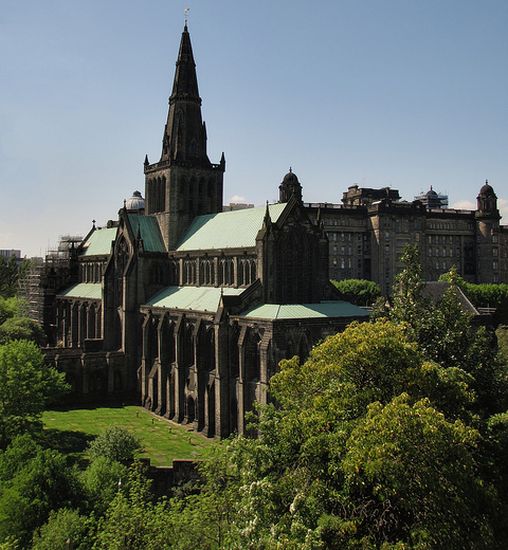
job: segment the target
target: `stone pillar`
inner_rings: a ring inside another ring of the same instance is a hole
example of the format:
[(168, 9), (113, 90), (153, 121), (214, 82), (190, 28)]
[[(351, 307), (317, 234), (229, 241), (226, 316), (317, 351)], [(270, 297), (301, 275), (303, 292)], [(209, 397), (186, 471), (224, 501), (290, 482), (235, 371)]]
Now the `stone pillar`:
[(195, 328), (194, 346), (197, 388), (196, 411), (197, 427), (198, 431), (202, 431), (206, 434), (208, 427), (208, 402), (207, 387), (209, 375), (209, 369), (207, 352), (209, 354), (208, 345), (208, 337), (205, 326), (199, 321)]
[(238, 391), (238, 434), (243, 435), (245, 431), (245, 354), (245, 340), (247, 332), (247, 326), (242, 326), (238, 342), (239, 354), (239, 368)]
[(233, 264), (232, 262), (233, 272), (232, 276), (233, 280), (233, 286), (238, 289), (238, 257), (235, 255), (233, 258)]
[(163, 398), (164, 394), (163, 389), (163, 371), (164, 367), (163, 363), (164, 355), (164, 347), (163, 340), (165, 337), (164, 331), (165, 321), (164, 316), (161, 317), (157, 326), (157, 343), (158, 347), (159, 367), (156, 374), (157, 378), (157, 395), (155, 396), (157, 400), (157, 406), (154, 412), (159, 415), (164, 414), (164, 407)]
[(175, 358), (174, 381), (174, 405), (175, 409), (174, 420), (182, 423), (184, 415), (184, 395), (185, 375), (183, 362), (184, 358), (183, 345), (184, 347), (183, 336), (185, 319), (181, 316), (180, 316), (175, 326), (174, 334), (175, 342)]
[(63, 329), (63, 347), (65, 348), (70, 347), (70, 307), (68, 303), (64, 302), (62, 306), (64, 320)]
[(267, 404), (268, 388), (268, 366), (270, 358), (269, 359), (268, 353), (271, 340), (269, 333), (265, 332), (262, 339), (260, 343), (260, 369), (259, 392), (259, 404)]
[(91, 303), (88, 308), (87, 323), (87, 338), (96, 338), (96, 313), (97, 315), (95, 304)]
[(214, 326), (215, 335), (214, 346), (216, 372), (214, 388), (215, 394), (215, 435), (223, 438), (228, 436), (231, 432), (229, 417), (231, 403), (230, 392), (229, 393), (230, 383), (228, 366), (229, 354), (228, 327), (226, 323), (222, 322)]
[(78, 347), (83, 348), (84, 341), (87, 337), (87, 312), (88, 308), (86, 303), (80, 303), (78, 307)]
[(71, 324), (70, 328), (71, 330), (71, 334), (70, 341), (71, 347), (77, 347), (78, 343), (78, 303), (73, 303), (70, 307), (71, 315)]
[(95, 321), (96, 325), (95, 330), (96, 338), (103, 338), (102, 329), (102, 308), (100, 304), (99, 304), (96, 310)]
[(196, 267), (196, 286), (201, 286), (201, 264), (200, 259), (199, 257), (195, 259)]
[(219, 259), (216, 257), (214, 257), (212, 267), (214, 275), (214, 286), (216, 287), (220, 286), (219, 283)]
[(181, 258), (178, 260), (179, 264), (179, 278), (178, 285), (183, 287), (185, 278), (184, 267), (184, 260), (185, 259)]
[(142, 351), (141, 374), (141, 378), (140, 382), (141, 386), (141, 403), (143, 406), (147, 397), (147, 367), (146, 362), (148, 359), (148, 351), (149, 325), (151, 322), (151, 316), (149, 315), (145, 315), (145, 319), (142, 326)]

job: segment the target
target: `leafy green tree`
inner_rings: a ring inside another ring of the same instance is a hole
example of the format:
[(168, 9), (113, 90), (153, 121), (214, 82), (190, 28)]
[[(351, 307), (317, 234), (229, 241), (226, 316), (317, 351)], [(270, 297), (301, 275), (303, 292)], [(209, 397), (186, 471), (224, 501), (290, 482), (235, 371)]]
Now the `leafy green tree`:
[(343, 300), (359, 305), (365, 306), (373, 304), (381, 295), (381, 290), (378, 284), (372, 281), (363, 279), (347, 279), (339, 281), (332, 280), (333, 285), (335, 286), (340, 293)]
[(141, 465), (135, 463), (130, 468), (127, 490), (121, 487), (113, 499), (104, 517), (99, 521), (94, 548), (108, 550), (156, 550), (177, 547), (172, 545), (173, 539), (171, 522), (168, 522), (168, 510), (166, 501), (154, 503), (150, 488), (150, 483), (143, 474)]
[(0, 295), (7, 298), (16, 295), (20, 270), (17, 259), (13, 257), (8, 258), (0, 257)]
[(402, 256), (404, 268), (396, 279), (392, 306), (388, 312), (389, 318), (397, 322), (405, 322), (408, 326), (408, 334), (419, 346), (427, 358), (447, 368), (458, 368), (466, 372), (472, 377), (469, 385), (477, 395), (476, 411), (485, 417), (493, 413), (503, 411), (508, 405), (508, 370), (496, 358), (496, 344), (494, 336), (482, 327), (478, 328), (473, 324), (471, 313), (465, 312), (458, 295), (458, 283), (461, 279), (453, 268), (445, 279), (451, 284), (439, 301), (433, 302), (424, 295), (424, 285), (417, 247), (411, 246), (406, 248)]
[(35, 343), (21, 340), (10, 342), (0, 347), (0, 448), (4, 448), (14, 436), (34, 427), (40, 427), (41, 414), (48, 402), (55, 397), (68, 390), (68, 386), (65, 382), (63, 374), (46, 365), (42, 354)]
[[(223, 445), (201, 472), (202, 480), (198, 494), (171, 502), (169, 515), (186, 519), (181, 528), (174, 519), (170, 521), (181, 548), (255, 547), (278, 548), (375, 548), (446, 547), (447, 542), (469, 536), (473, 524), (478, 530), (478, 548), (488, 547), (492, 532), (490, 511), (496, 502), (488, 484), (482, 485), (474, 457), (478, 443), (477, 432), (457, 418), (471, 418), (466, 412), (471, 404), (468, 375), (459, 369), (447, 369), (427, 360), (407, 335), (406, 326), (379, 319), (376, 323), (353, 323), (342, 333), (328, 338), (313, 350), (303, 366), (296, 358), (281, 363), (280, 371), (270, 379), (274, 403), (260, 408), (256, 423), (257, 439), (237, 438)], [(455, 516), (445, 508), (454, 498), (470, 514), (455, 525)], [(418, 495), (440, 500), (425, 513), (418, 514)], [(403, 500), (390, 510), (386, 499), (399, 488), (404, 489)], [(413, 483), (403, 478), (421, 463), (426, 468)], [(383, 452), (393, 461), (393, 476), (384, 475)], [(373, 473), (372, 484), (368, 484), (368, 475), (360, 465), (370, 457), (374, 457), (369, 472)], [(434, 467), (448, 461), (450, 467)], [(447, 528), (455, 532), (448, 539)], [(429, 542), (433, 536), (437, 542), (434, 546)], [(371, 432), (379, 424), (379, 433)], [(464, 484), (455, 495), (455, 487)]]
[(141, 448), (139, 440), (127, 430), (120, 427), (114, 426), (108, 428), (105, 432), (97, 436), (90, 444), (88, 450), (89, 457), (93, 460), (99, 457), (104, 457), (111, 461), (118, 462), (124, 464), (131, 464), (135, 455)]
[(26, 461), (14, 474), (12, 478), (3, 481), (0, 490), (0, 542), (13, 538), (17, 539), (22, 547), (26, 548), (32, 537), (34, 530), (46, 522), (51, 511), (61, 507), (77, 505), (81, 496), (81, 492), (75, 472), (70, 468), (66, 457), (56, 451), (36, 448), (35, 456)]
[(125, 465), (107, 458), (103, 456), (99, 456), (93, 460), (82, 474), (81, 479), (89, 504), (97, 515), (103, 515), (112, 500), (117, 493), (119, 484), (126, 483), (128, 475), (128, 469)]
[(343, 462), (344, 478), (344, 503), (357, 530), (376, 546), (387, 541), (393, 544), (398, 542), (409, 543), (413, 548), (493, 548), (493, 535), (488, 516), (493, 503), (480, 478), (474, 455), (479, 435), (477, 431), (458, 421), (450, 423), (424, 399), (412, 404), (408, 395), (403, 394), (384, 406), (377, 402), (370, 405), (367, 415), (355, 426), (347, 443)]
[(89, 518), (80, 514), (77, 510), (65, 508), (50, 512), (48, 520), (41, 528), (37, 530), (33, 538), (32, 550), (68, 550), (71, 548), (74, 550), (88, 550), (92, 545), (92, 540), (89, 532), (93, 530), (93, 518)]
[(26, 317), (15, 316), (7, 319), (0, 326), (0, 345), (13, 340), (30, 340), (35, 342), (41, 346), (45, 344), (45, 335), (40, 325), (35, 321)]
[(0, 325), (4, 323), (8, 319), (17, 315), (20, 315), (20, 299), (14, 296), (10, 297), (5, 297), (0, 295)]

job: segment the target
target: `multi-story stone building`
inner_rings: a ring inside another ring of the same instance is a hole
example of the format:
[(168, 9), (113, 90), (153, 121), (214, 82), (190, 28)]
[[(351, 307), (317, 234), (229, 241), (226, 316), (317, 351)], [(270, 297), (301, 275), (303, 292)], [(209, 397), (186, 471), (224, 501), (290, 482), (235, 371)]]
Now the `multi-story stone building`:
[(98, 400), (110, 396), (136, 396), (147, 408), (176, 421), (188, 423), (210, 436), (225, 436), (234, 431), (243, 432), (245, 415), (255, 401), (263, 403), (268, 400), (267, 382), (281, 360), (297, 354), (304, 359), (314, 343), (342, 329), (354, 319), (365, 319), (365, 310), (336, 299), (336, 292), (329, 280), (328, 241), (321, 220), (312, 220), (302, 202), (301, 188), (291, 171), (281, 186), (281, 203), (223, 212), (223, 176), (226, 166), (224, 154), (216, 165), (207, 156), (206, 135), (189, 32), (185, 26), (181, 41), (168, 115), (163, 134), (161, 159), (152, 165), (145, 157), (145, 201), (138, 191), (124, 204), (117, 219), (100, 228), (95, 225), (79, 245), (70, 249), (62, 278), (49, 268), (47, 296), (54, 296), (52, 310), (46, 308), (46, 324), (51, 346), (46, 350), (47, 356), (66, 372), (76, 397)]
[(386, 292), (399, 268), (399, 256), (406, 243), (419, 243), (428, 279), (435, 279), (454, 264), (468, 281), (506, 281), (508, 229), (500, 226), (495, 193), (488, 184), (481, 188), (476, 212), (428, 208), (420, 202), (404, 203), (396, 190), (349, 187), (341, 204), (303, 204), (301, 183), (291, 169), (279, 187), (279, 203), (223, 212), (223, 177), (226, 167), (224, 153), (218, 163), (212, 163), (207, 156), (207, 135), (201, 112), (201, 103), (189, 33), (186, 26), (182, 35), (159, 162), (151, 163), (144, 157), (145, 200), (138, 191), (125, 202), (116, 219), (99, 228), (94, 225), (81, 243), (71, 243), (64, 258), (48, 263), (42, 273), (42, 318), (50, 344), (46, 355), (68, 374), (76, 398), (98, 400), (113, 396), (135, 397), (155, 413), (192, 425), (212, 437), (245, 430), (245, 413), (257, 402), (268, 401), (267, 385), (280, 360), (297, 354), (304, 359), (313, 344), (367, 314), (363, 309), (338, 300), (329, 279), (364, 278), (376, 280)]
[(353, 185), (343, 194), (342, 204), (323, 203), (306, 205), (311, 217), (316, 218), (319, 213), (329, 240), (330, 274), (332, 279), (361, 278), (370, 279), (380, 284), (383, 292), (389, 294), (394, 277), (402, 267), (399, 259), (404, 246), (410, 243), (417, 243), (420, 249), (425, 279), (436, 280), (454, 265), (462, 276), (468, 281), (482, 283), (508, 282), (508, 226), (501, 226), (496, 194), (487, 181), (481, 188), (477, 198), (477, 210), (460, 210), (444, 208), (431, 201), (426, 205), (417, 200), (410, 203), (401, 200), (397, 190), (387, 188), (377, 189), (363, 189)]

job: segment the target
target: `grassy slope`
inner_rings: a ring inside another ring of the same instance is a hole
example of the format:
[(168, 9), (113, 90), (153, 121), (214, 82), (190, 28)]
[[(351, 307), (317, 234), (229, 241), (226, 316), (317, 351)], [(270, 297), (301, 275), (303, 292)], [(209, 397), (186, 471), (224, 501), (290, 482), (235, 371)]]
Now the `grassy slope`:
[(136, 436), (140, 441), (144, 451), (140, 456), (150, 458), (153, 465), (160, 466), (171, 465), (173, 459), (178, 458), (190, 459), (195, 458), (201, 458), (212, 442), (202, 436), (188, 431), (183, 427), (153, 416), (140, 406), (125, 406), (123, 407), (103, 407), (57, 411), (46, 411), (43, 416), (44, 426), (50, 438), (54, 441), (54, 445), (64, 452), (75, 454), (79, 458), (86, 448), (89, 441), (110, 426), (119, 426), (125, 428)]

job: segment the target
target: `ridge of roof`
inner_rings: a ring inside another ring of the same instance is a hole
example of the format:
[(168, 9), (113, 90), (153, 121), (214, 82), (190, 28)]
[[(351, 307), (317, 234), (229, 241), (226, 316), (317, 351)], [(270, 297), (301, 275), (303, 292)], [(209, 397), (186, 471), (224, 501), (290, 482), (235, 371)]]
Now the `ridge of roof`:
[[(197, 216), (184, 234), (175, 251), (211, 250), (254, 247), (257, 234), (261, 228), (266, 211), (266, 206)], [(268, 206), (271, 219), (276, 222), (286, 207), (288, 203), (275, 203)]]
[(108, 255), (111, 253), (111, 243), (115, 240), (118, 227), (113, 227), (111, 228), (96, 228), (81, 246), (83, 256)]

